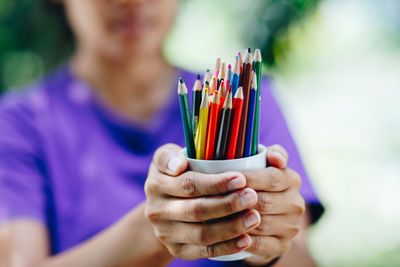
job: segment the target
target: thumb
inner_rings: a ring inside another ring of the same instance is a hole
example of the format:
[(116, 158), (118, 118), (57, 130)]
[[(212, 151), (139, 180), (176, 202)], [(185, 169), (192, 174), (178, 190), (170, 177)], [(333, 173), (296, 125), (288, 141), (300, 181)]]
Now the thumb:
[(179, 146), (174, 144), (167, 144), (158, 148), (154, 154), (153, 159), (153, 163), (159, 171), (168, 175), (175, 176), (179, 175), (187, 169), (188, 163), (187, 159), (181, 151), (183, 149)]
[(278, 145), (273, 145), (267, 148), (267, 161), (269, 165), (274, 167), (282, 169), (286, 168), (288, 160), (288, 155), (286, 151), (282, 146)]

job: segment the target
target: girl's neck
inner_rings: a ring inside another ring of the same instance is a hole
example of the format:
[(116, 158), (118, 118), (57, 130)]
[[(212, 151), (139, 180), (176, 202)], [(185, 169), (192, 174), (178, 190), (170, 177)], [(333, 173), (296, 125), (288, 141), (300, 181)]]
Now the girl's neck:
[(158, 110), (164, 106), (169, 99), (174, 82), (175, 84), (176, 73), (175, 69), (166, 62), (161, 53), (145, 58), (142, 57), (116, 60), (112, 60), (89, 53), (83, 53), (78, 50), (73, 59), (72, 64), (73, 71), (80, 77), (88, 82), (94, 89), (100, 99), (113, 108), (134, 120), (143, 121), (147, 120)]

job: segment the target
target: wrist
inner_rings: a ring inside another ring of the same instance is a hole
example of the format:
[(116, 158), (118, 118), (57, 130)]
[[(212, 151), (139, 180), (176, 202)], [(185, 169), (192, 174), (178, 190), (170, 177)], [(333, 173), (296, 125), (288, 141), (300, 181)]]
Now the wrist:
[(157, 238), (154, 233), (154, 229), (150, 222), (146, 220), (144, 212), (145, 203), (142, 203), (126, 216), (124, 226), (124, 236), (125, 234), (123, 245), (128, 248), (127, 253), (129, 255), (128, 262), (137, 263), (136, 259), (140, 258), (142, 262), (145, 262), (149, 266), (165, 266), (175, 258), (170, 254), (166, 248)]

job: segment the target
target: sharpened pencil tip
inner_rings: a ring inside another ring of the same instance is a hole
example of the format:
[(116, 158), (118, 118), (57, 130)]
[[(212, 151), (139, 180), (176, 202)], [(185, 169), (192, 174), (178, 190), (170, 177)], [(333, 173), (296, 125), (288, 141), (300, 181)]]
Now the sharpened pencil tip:
[(182, 78), (181, 76), (179, 79), (180, 84), (181, 83), (185, 83), (184, 82)]
[(248, 53), (251, 53), (251, 48), (249, 46), (248, 51)]
[(200, 74), (197, 74), (197, 79), (200, 80)]

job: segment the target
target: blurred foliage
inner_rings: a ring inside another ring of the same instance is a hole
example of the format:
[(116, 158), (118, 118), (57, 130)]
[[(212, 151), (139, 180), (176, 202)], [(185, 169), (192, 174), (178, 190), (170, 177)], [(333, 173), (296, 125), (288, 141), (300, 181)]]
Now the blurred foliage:
[(0, 0), (0, 92), (11, 87), (19, 87), (25, 85), (34, 79), (41, 76), (47, 71), (52, 68), (68, 56), (73, 46), (72, 35), (67, 26), (63, 10), (61, 5), (47, 0)]
[(249, 21), (246, 26), (247, 29), (252, 29), (251, 31), (247, 30), (243, 32), (252, 43), (254, 47), (259, 47), (262, 51), (263, 62), (270, 66), (275, 66), (278, 53), (280, 56), (284, 55), (288, 48), (287, 38), (283, 38), (292, 24), (299, 22), (316, 9), (320, 1), (318, 0), (270, 0), (268, 1), (258, 1), (258, 4), (254, 8), (254, 19)]
[[(0, 92), (10, 88), (20, 87), (29, 83), (34, 79), (43, 75), (69, 56), (73, 48), (73, 37), (67, 25), (62, 6), (49, 0), (0, 0)], [(288, 47), (280, 36), (285, 33), (290, 25), (300, 20), (317, 6), (319, 0), (270, 0), (266, 1), (255, 1), (250, 5), (252, 14), (243, 26), (242, 33), (252, 46), (262, 48), (264, 62), (270, 66), (274, 66), (277, 50), (281, 56)]]

